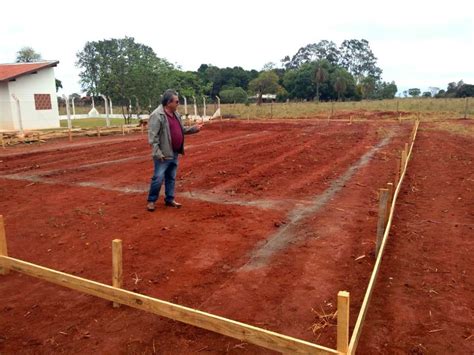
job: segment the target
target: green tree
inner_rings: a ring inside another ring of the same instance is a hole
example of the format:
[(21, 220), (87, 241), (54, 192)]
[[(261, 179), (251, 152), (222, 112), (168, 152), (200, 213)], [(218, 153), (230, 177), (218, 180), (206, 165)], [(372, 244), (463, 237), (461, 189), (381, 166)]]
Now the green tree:
[(456, 94), (457, 97), (474, 97), (474, 85), (468, 84), (464, 84), (460, 86), (457, 91)]
[(248, 99), (246, 91), (242, 88), (240, 87), (236, 87), (234, 88), (230, 88), (222, 90), (219, 94), (219, 96), (221, 99), (222, 103), (246, 103)]
[(391, 82), (391, 83), (379, 81), (376, 85), (375, 94), (375, 98), (380, 99), (393, 99), (397, 93), (398, 89), (394, 81)]
[(408, 94), (413, 97), (417, 97), (420, 96), (421, 92), (422, 91), (418, 88), (411, 88), (408, 90)]
[(355, 78), (357, 83), (359, 83), (366, 77), (372, 77), (377, 80), (381, 78), (382, 70), (376, 65), (377, 59), (371, 49), (368, 41), (364, 39), (359, 40), (355, 39), (343, 41), (340, 47), (340, 57), (339, 64), (351, 73)]
[(354, 86), (353, 77), (346, 70), (342, 68), (337, 68), (333, 74), (331, 79), (333, 87), (337, 94), (337, 99), (339, 102), (348, 89), (349, 85), (350, 85)]
[(329, 62), (326, 60), (321, 60), (316, 63), (314, 70), (314, 73), (313, 80), (316, 86), (316, 99), (318, 102), (320, 98), (320, 94), (319, 90), (321, 85), (329, 79), (329, 70), (328, 72)]
[(21, 63), (36, 62), (43, 60), (42, 59), (41, 55), (35, 51), (32, 47), (23, 47), (17, 52), (16, 61), (17, 63)]
[[(292, 98), (311, 100), (316, 96), (316, 84), (314, 80), (315, 67), (315, 63), (304, 63), (300, 68), (288, 70), (283, 77), (283, 84), (289, 95), (291, 99)], [(319, 87), (325, 89), (327, 88), (327, 84), (323, 83)], [(326, 93), (327, 90), (321, 90), (321, 96)]]
[(362, 96), (365, 99), (373, 98), (373, 96), (375, 92), (376, 86), (376, 82), (375, 78), (371, 77), (366, 77), (361, 80), (360, 85)]
[(57, 93), (60, 88), (62, 89), (63, 88), (62, 83), (62, 81), (58, 79), (55, 79), (55, 80), (56, 91)]
[(271, 71), (265, 71), (260, 73), (258, 77), (252, 80), (249, 84), (249, 90), (253, 93), (257, 95), (257, 105), (260, 105), (262, 101), (262, 94), (277, 94), (281, 87), (278, 82), (279, 80), (278, 76), (275, 72)]
[(83, 50), (77, 54), (77, 65), (82, 69), (79, 75), (82, 89), (95, 96), (102, 94), (111, 97), (114, 102), (122, 106), (122, 112), (127, 120), (126, 111), (129, 115), (128, 108), (129, 102), (133, 102), (137, 113), (142, 112), (140, 107), (155, 104), (159, 101), (160, 94), (167, 88), (172, 87), (172, 84), (177, 84), (174, 80), (176, 76), (175, 68), (166, 60), (158, 57), (150, 47), (136, 42), (131, 36), (120, 39), (111, 39), (91, 42), (87, 42)]
[(321, 40), (320, 42), (316, 43), (312, 43), (300, 48), (294, 56), (292, 57), (287, 56), (281, 60), (282, 65), (287, 69), (296, 69), (302, 66), (303, 64), (319, 60), (327, 60), (330, 64), (335, 64), (338, 62), (340, 53), (339, 50), (334, 42), (325, 40)]

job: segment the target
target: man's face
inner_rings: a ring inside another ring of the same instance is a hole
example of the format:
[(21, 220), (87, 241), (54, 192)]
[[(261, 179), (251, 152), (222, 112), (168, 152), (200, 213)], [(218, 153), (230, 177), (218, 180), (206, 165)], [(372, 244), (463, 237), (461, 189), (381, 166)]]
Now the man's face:
[(176, 111), (179, 104), (179, 101), (178, 96), (174, 95), (172, 99), (166, 106), (171, 112), (175, 112)]

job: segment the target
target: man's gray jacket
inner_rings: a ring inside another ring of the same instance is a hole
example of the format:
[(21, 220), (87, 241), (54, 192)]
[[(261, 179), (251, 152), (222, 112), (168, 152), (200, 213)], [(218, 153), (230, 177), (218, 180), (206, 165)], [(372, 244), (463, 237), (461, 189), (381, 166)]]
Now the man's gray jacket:
[[(154, 159), (172, 159), (174, 156), (171, 139), (170, 130), (167, 117), (161, 104), (158, 108), (153, 111), (148, 120), (148, 139), (152, 149), (152, 155)], [(179, 122), (183, 133), (183, 143), (178, 151), (179, 154), (184, 154), (184, 134), (191, 134), (196, 133), (200, 130), (195, 126), (191, 127), (184, 127), (181, 117), (176, 111), (175, 115)]]

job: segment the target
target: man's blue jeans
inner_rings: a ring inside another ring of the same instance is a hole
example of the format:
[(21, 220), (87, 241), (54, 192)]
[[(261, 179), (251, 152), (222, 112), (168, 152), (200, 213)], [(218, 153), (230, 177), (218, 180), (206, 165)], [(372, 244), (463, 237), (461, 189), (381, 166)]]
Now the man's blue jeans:
[(175, 188), (175, 183), (176, 175), (178, 164), (178, 153), (174, 153), (173, 159), (165, 159), (163, 162), (158, 159), (153, 159), (154, 163), (154, 172), (151, 181), (149, 193), (148, 198), (148, 202), (156, 202), (158, 199), (161, 187), (164, 180), (165, 184), (165, 202), (171, 202), (174, 200)]

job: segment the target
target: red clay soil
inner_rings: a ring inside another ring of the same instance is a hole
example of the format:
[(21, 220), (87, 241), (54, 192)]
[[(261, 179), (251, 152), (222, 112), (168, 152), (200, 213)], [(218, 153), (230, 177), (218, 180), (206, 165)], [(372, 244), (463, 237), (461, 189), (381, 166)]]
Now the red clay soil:
[[(438, 130), (436, 124), (422, 124), (400, 197), (394, 221), (393, 231), (385, 252), (381, 271), (365, 324), (359, 349), (368, 354), (390, 353), (401, 354), (474, 354), (473, 320), (474, 316), (474, 270), (472, 257), (474, 242), (474, 136), (464, 136)], [(451, 126), (459, 128), (470, 125), (472, 130), (472, 122), (462, 121)]]
[[(0, 211), (5, 217), (9, 254), (14, 257), (105, 283), (111, 283), (111, 240), (121, 238), (124, 244), (124, 288), (335, 348), (335, 329), (334, 325), (312, 332), (319, 319), (317, 313), (334, 313), (337, 291), (344, 290), (351, 292), (351, 330), (356, 319), (374, 262), (373, 250), (377, 218), (377, 190), (393, 179), (397, 156), (411, 129), (411, 123), (379, 122), (354, 122), (288, 121), (265, 123), (226, 122), (207, 125), (201, 133), (186, 137), (186, 154), (180, 161), (177, 189), (184, 206), (181, 210), (167, 209), (159, 203), (156, 213), (147, 213), (144, 208), (152, 164), (145, 136), (139, 135), (80, 139), (71, 144), (62, 139), (42, 146), (14, 147), (0, 153)], [(6, 353), (178, 353), (273, 353), (258, 347), (127, 307), (113, 309), (109, 302), (15, 273), (0, 277), (0, 353)], [(472, 223), (472, 197), (466, 210), (448, 201), (460, 186), (453, 183), (445, 186), (439, 198), (440, 207), (459, 216), (459, 234), (451, 233), (454, 245), (452, 259), (444, 248), (434, 267), (452, 274), (424, 274), (424, 267), (400, 261), (415, 257), (421, 264), (420, 251), (405, 240), (412, 237), (429, 258), (433, 249), (447, 245), (427, 233), (440, 237), (441, 214), (429, 215), (431, 209), (421, 197), (419, 203), (426, 214), (422, 219), (437, 222), (420, 224), (420, 218), (413, 214), (420, 191), (402, 193), (394, 229), (362, 338), (359, 353), (402, 352), (412, 349), (412, 338), (405, 336), (410, 324), (419, 331), (414, 339), (427, 348), (463, 350), (472, 345), (472, 339), (456, 341), (454, 335), (469, 337), (467, 333), (448, 333), (446, 324), (468, 324), (466, 304), (451, 304), (466, 299), (470, 264), (465, 252), (468, 233), (460, 225)], [(418, 178), (427, 175), (439, 184), (472, 175), (472, 155), (462, 148), (473, 142), (453, 135), (424, 131), (410, 166), (417, 175), (417, 189), (429, 181)], [(420, 332), (419, 323), (426, 315), (420, 303), (438, 298), (443, 301), (431, 310), (444, 331)], [(457, 293), (444, 298), (439, 281), (447, 275), (456, 279)], [(392, 290), (399, 284), (402, 290), (387, 298), (386, 283), (395, 271), (403, 275), (390, 281)], [(418, 275), (434, 278), (430, 287), (440, 294), (426, 292), (427, 286), (419, 286)], [(454, 159), (429, 159), (436, 153), (459, 157), (455, 170), (448, 163)], [(427, 235), (419, 241), (413, 235), (409, 219)], [(442, 152), (427, 137), (435, 135), (446, 142)], [(253, 257), (263, 250), (270, 255), (259, 264), (253, 263)], [(455, 175), (443, 175), (427, 169), (439, 167)], [(276, 237), (286, 241), (277, 248), (269, 248)], [(358, 165), (367, 153), (366, 163)], [(408, 305), (407, 299), (417, 303)]]

